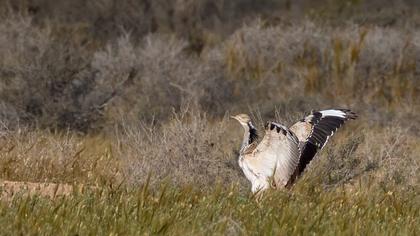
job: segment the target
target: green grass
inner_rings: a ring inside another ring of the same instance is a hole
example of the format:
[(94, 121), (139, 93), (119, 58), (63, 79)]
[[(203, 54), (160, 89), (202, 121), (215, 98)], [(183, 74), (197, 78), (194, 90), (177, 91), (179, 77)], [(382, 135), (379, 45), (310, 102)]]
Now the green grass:
[(153, 192), (145, 188), (140, 190), (114, 189), (109, 188), (50, 200), (34, 196), (33, 197), (17, 196), (12, 201), (0, 203), (0, 228), (9, 235), (133, 235), (145, 234), (198, 235), (216, 234), (245, 235), (306, 235), (311, 234), (334, 235), (419, 235), (419, 193), (414, 189), (382, 189), (377, 186), (356, 186), (351, 190), (344, 188), (332, 191), (320, 189), (309, 184), (299, 184), (293, 192), (280, 191), (268, 193), (257, 203), (253, 197), (239, 192), (235, 188), (227, 189), (217, 187), (212, 190), (202, 191), (189, 187), (178, 189), (163, 186)]

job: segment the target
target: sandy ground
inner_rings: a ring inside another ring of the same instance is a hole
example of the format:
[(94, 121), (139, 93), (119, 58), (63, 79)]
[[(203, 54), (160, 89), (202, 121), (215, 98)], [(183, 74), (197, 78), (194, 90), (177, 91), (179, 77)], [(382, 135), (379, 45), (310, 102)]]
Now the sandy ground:
[(45, 197), (54, 198), (60, 196), (66, 196), (71, 194), (75, 192), (81, 192), (85, 186), (81, 185), (71, 185), (67, 184), (47, 183), (25, 182), (21, 182), (0, 180), (0, 200), (7, 200), (11, 199), (18, 194), (22, 194), (31, 196), (33, 195), (37, 195)]

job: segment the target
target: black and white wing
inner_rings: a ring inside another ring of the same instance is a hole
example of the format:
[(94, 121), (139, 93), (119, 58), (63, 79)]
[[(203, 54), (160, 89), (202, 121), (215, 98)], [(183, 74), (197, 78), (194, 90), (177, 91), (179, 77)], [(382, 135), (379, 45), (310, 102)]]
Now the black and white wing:
[(295, 133), (299, 140), (299, 145), (301, 149), (301, 152), (298, 166), (294, 174), (294, 178), (300, 175), (304, 170), (307, 165), (314, 157), (318, 150), (323, 148), (334, 133), (349, 119), (354, 119), (358, 116), (350, 110), (346, 109), (328, 109), (330, 110), (315, 111), (289, 128)]

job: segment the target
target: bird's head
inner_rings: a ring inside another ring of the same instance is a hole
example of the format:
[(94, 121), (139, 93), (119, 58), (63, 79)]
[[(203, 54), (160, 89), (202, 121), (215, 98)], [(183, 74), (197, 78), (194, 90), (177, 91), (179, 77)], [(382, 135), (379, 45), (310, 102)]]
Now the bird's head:
[(232, 116), (230, 117), (236, 120), (243, 126), (247, 126), (248, 122), (252, 121), (251, 120), (250, 117), (246, 114), (237, 114), (239, 115)]

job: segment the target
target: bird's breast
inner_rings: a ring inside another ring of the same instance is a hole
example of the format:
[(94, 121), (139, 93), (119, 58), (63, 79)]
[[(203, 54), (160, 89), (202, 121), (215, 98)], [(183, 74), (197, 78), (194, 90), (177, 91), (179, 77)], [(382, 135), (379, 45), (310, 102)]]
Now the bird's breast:
[(241, 168), (246, 177), (252, 182), (252, 180), (256, 178), (257, 176), (252, 170), (245, 159), (242, 157), (240, 157), (238, 163), (239, 161), (239, 165)]

